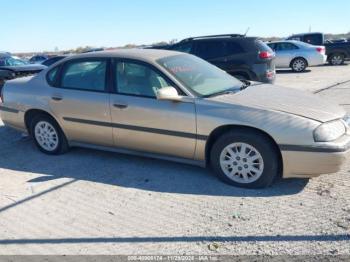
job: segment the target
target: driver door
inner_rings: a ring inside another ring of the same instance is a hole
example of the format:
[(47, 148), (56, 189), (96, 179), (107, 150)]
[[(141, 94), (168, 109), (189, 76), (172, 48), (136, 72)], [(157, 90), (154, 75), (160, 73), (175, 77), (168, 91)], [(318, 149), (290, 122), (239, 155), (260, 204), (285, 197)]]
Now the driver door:
[(160, 71), (151, 65), (143, 62), (132, 60), (119, 60), (114, 62), (114, 69), (113, 71), (116, 89), (114, 94), (111, 95), (110, 103), (113, 131), (114, 146), (139, 151), (153, 153), (184, 158), (193, 159), (196, 142), (196, 128), (195, 107), (194, 102), (177, 102), (161, 100), (157, 100), (156, 93), (158, 89), (169, 86), (174, 86)]

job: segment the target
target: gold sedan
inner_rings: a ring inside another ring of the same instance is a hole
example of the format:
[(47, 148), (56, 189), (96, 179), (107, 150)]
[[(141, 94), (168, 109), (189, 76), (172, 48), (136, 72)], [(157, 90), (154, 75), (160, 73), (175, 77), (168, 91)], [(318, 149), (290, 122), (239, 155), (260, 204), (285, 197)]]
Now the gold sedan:
[(0, 103), (1, 118), (6, 125), (30, 134), (40, 150), (48, 154), (58, 154), (66, 152), (70, 147), (77, 146), (128, 153), (178, 161), (211, 167), (222, 180), (232, 185), (250, 188), (260, 188), (270, 186), (281, 174), (284, 178), (295, 177), (311, 177), (326, 173), (337, 172), (350, 154), (350, 120), (343, 109), (313, 95), (291, 89), (265, 84), (252, 84), (242, 83), (221, 70), (198, 58), (187, 54), (160, 50), (121, 50), (114, 52), (98, 52), (69, 57), (57, 63), (35, 76), (9, 81), (4, 86)]

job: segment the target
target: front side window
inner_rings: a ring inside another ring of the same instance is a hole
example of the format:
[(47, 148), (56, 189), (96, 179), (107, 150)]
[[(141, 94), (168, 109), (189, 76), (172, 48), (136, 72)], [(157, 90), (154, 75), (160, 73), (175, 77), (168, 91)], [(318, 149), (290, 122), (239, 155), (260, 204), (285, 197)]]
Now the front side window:
[(8, 57), (7, 59), (6, 57), (4, 64), (5, 62), (5, 66), (22, 66), (28, 64), (28, 63), (18, 58), (12, 57)]
[(164, 87), (172, 86), (163, 76), (148, 66), (139, 63), (131, 62), (118, 62), (116, 66), (116, 81), (117, 85), (118, 93), (122, 94), (139, 96), (155, 98), (158, 90)]
[(62, 74), (61, 83), (61, 87), (71, 89), (78, 89), (96, 91), (104, 91), (106, 86), (106, 76), (107, 60), (93, 60), (89, 61), (85, 60), (83, 61), (77, 61), (69, 62), (64, 66)]
[(191, 55), (177, 55), (164, 58), (156, 61), (162, 66), (187, 88), (197, 95), (203, 97), (210, 96), (229, 91), (240, 91), (243, 84), (241, 82), (222, 70), (199, 58)]

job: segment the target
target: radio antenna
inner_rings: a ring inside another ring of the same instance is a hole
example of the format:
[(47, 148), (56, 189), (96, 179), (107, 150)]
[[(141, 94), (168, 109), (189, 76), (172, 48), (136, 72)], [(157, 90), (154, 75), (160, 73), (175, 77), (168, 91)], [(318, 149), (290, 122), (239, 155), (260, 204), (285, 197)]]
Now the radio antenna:
[(245, 36), (246, 36), (250, 29), (250, 27), (248, 27), (244, 35)]

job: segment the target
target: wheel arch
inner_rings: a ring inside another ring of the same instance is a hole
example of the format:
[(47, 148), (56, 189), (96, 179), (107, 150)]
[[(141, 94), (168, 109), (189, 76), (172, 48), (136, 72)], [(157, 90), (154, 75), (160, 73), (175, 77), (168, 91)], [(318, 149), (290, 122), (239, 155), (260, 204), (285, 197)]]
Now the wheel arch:
[(210, 161), (210, 154), (212, 147), (217, 139), (224, 134), (232, 130), (244, 132), (252, 132), (256, 133), (265, 137), (270, 141), (278, 155), (279, 163), (278, 162), (279, 170), (279, 175), (281, 178), (283, 171), (283, 159), (281, 151), (277, 143), (271, 135), (270, 135), (266, 132), (260, 129), (254, 127), (238, 125), (224, 125), (216, 128), (211, 132), (207, 140), (205, 148), (205, 161), (207, 166), (209, 165)]
[(42, 109), (38, 109), (34, 108), (32, 109), (30, 109), (25, 112), (24, 117), (25, 126), (29, 134), (31, 133), (30, 126), (31, 122), (35, 116), (40, 115), (44, 115), (49, 117), (56, 122), (56, 123), (60, 128), (63, 133), (65, 133), (64, 132), (58, 120), (50, 113)]
[(349, 57), (346, 52), (347, 51), (341, 50), (333, 50), (328, 54), (327, 55), (327, 61), (331, 61), (330, 60), (333, 55), (340, 54), (344, 56), (344, 59), (350, 58)]

